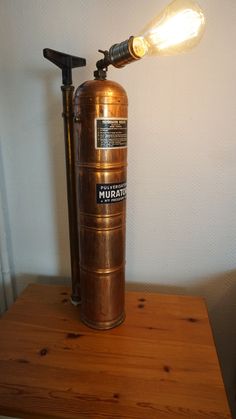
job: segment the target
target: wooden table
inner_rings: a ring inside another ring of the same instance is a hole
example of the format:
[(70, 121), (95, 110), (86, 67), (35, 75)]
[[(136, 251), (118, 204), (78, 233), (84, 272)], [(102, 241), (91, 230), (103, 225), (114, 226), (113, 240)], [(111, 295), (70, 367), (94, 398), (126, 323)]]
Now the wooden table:
[(90, 329), (79, 322), (79, 310), (70, 304), (70, 291), (68, 287), (58, 286), (30, 285), (0, 322), (0, 414), (33, 419), (53, 418), (114, 419), (200, 419), (207, 418), (216, 419), (231, 418), (205, 305), (202, 298), (141, 293), (127, 293), (126, 302), (127, 319), (123, 325), (110, 331), (100, 332)]

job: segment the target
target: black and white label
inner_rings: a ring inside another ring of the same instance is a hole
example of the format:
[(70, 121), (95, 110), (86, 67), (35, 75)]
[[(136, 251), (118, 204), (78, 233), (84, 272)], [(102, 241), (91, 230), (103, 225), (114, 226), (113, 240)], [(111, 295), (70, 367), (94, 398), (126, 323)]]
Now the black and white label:
[(127, 198), (126, 197), (126, 182), (121, 182), (123, 183), (102, 184), (97, 184), (96, 186), (97, 200), (97, 204), (105, 204), (116, 203), (122, 201)]
[(127, 147), (127, 118), (95, 118), (95, 149), (108, 149), (123, 148)]

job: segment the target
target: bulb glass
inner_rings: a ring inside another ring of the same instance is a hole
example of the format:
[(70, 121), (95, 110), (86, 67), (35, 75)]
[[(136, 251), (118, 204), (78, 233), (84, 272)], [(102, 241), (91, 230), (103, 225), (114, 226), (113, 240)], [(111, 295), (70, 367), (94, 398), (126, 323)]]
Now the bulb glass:
[(199, 5), (195, 2), (191, 0), (174, 0), (170, 5), (165, 8), (163, 12), (153, 19), (143, 30), (138, 37), (134, 37), (133, 42), (133, 50), (139, 59), (145, 55), (172, 55), (188, 51), (198, 44), (204, 32), (205, 24), (205, 17)]

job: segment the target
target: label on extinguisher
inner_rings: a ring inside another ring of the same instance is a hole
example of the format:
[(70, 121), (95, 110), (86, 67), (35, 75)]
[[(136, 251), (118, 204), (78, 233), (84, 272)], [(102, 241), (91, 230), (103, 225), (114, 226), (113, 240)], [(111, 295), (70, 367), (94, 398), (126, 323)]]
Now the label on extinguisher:
[(127, 147), (127, 118), (95, 118), (95, 149), (108, 149), (123, 148)]
[(116, 203), (122, 201), (127, 198), (126, 197), (126, 181), (121, 183), (101, 184), (97, 184), (96, 186), (97, 200), (97, 204), (105, 204)]

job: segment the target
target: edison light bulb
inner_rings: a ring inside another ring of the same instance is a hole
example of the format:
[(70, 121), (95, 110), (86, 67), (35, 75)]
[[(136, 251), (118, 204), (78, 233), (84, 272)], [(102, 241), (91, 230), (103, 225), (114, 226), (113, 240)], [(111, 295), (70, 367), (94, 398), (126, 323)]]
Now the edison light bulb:
[(191, 0), (175, 0), (167, 6), (164, 11), (152, 20), (141, 32), (138, 36), (133, 38), (132, 45), (132, 49), (134, 54), (137, 58), (141, 58), (145, 55), (172, 55), (187, 51), (197, 45), (203, 34), (205, 26), (205, 17), (199, 5), (195, 2)]
[(112, 45), (109, 51), (99, 51), (104, 53), (104, 59), (100, 60), (96, 63), (97, 69), (94, 74), (95, 78), (102, 79), (106, 78), (107, 67), (111, 64), (117, 68), (121, 68), (128, 64), (140, 59), (146, 55), (172, 55), (188, 51), (199, 43), (203, 34), (205, 27), (205, 18), (203, 12), (198, 4), (192, 0), (174, 0), (165, 8), (163, 12), (153, 19), (143, 30), (138, 36), (132, 36), (128, 39), (118, 44)]

